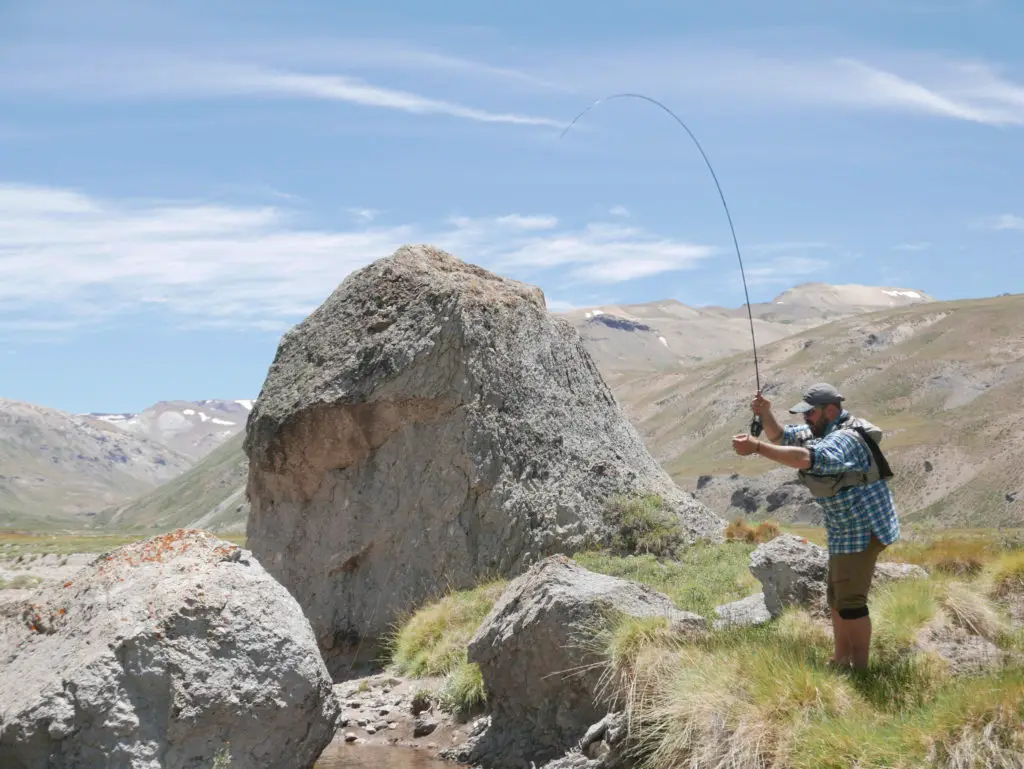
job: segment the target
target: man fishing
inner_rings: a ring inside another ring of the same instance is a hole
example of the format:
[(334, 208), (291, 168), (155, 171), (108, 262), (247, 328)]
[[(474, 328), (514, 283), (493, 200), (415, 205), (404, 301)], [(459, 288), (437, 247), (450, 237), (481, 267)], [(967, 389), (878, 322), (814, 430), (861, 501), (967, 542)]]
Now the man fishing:
[(809, 388), (801, 401), (788, 410), (792, 414), (801, 414), (805, 424), (780, 426), (772, 411), (770, 402), (759, 391), (751, 403), (752, 410), (761, 420), (768, 443), (750, 435), (733, 436), (733, 449), (741, 456), (756, 454), (798, 470), (798, 477), (823, 508), (829, 555), (826, 599), (831, 612), (836, 649), (829, 665), (865, 670), (868, 664), (872, 628), (867, 599), (878, 555), (900, 537), (900, 525), (887, 481), (893, 474), (877, 445), (882, 431), (865, 420), (853, 417), (842, 405), (844, 398), (833, 386), (821, 382)]

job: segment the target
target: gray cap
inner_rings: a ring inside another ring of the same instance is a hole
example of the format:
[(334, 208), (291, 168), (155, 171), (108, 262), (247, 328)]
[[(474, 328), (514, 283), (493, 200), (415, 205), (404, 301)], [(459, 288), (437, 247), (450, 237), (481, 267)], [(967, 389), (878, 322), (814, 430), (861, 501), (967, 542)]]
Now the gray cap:
[(840, 405), (845, 398), (832, 385), (825, 383), (819, 383), (810, 387), (805, 393), (801, 402), (793, 406), (788, 412), (793, 413), (805, 413), (817, 407), (832, 405)]

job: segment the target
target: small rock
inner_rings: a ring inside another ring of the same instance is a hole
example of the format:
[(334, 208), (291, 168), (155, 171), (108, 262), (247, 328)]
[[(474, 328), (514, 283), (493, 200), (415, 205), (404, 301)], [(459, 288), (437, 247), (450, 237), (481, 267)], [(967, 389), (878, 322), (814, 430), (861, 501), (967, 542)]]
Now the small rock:
[(389, 715), (390, 711), (390, 709), (386, 707), (382, 707), (380, 708), (379, 708), (378, 712), (380, 716), (385, 716)]
[(438, 725), (437, 721), (418, 715), (414, 721), (413, 734), (414, 738), (419, 738), (427, 736), (434, 732)]
[(371, 735), (375, 734), (377, 730), (372, 726), (367, 726), (363, 729), (367, 734)]
[(368, 722), (366, 719), (359, 719), (356, 723), (358, 727), (362, 728), (367, 726)]
[(356, 734), (351, 732), (347, 732), (344, 737), (345, 741), (349, 743), (354, 742), (358, 739)]
[(719, 618), (713, 620), (713, 627), (717, 629), (728, 627), (736, 628), (763, 624), (771, 620), (771, 615), (766, 606), (764, 594), (759, 593), (740, 600), (716, 607), (715, 611)]
[(345, 704), (347, 708), (354, 709), (358, 709), (362, 707), (362, 703), (357, 700), (351, 700)]

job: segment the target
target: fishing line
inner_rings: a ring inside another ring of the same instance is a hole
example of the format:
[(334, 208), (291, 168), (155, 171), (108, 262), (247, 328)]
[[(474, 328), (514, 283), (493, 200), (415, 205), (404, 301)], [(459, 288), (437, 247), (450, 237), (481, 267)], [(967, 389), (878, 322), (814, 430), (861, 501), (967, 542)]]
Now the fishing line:
[[(654, 98), (638, 93), (620, 93), (597, 99), (579, 113), (561, 133), (559, 139), (563, 138), (568, 132), (583, 116), (600, 103), (623, 98), (636, 98), (653, 104), (661, 109), (674, 119), (687, 133), (700, 153), (716, 185), (728, 222), (740, 269), (750, 327), (757, 391), (760, 395), (761, 387), (759, 365), (752, 313), (742, 257), (731, 215), (725, 196), (714, 170), (704, 150), (694, 134), (682, 119), (669, 108)], [(751, 433), (756, 436), (760, 434), (762, 427), (759, 416), (755, 416), (751, 424)]]

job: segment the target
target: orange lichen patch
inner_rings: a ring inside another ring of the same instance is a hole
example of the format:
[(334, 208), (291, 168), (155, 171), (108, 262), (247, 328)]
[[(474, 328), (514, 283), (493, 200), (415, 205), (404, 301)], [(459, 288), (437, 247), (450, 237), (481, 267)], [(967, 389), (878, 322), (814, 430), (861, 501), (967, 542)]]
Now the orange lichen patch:
[(104, 564), (99, 567), (100, 574), (106, 573), (107, 565), (118, 565), (137, 566), (150, 563), (168, 563), (187, 553), (193, 553), (212, 563), (223, 559), (240, 548), (236, 545), (227, 543), (209, 547), (216, 539), (205, 531), (188, 529), (179, 529), (174, 531), (123, 547), (107, 555)]
[(65, 588), (71, 587), (73, 585), (73, 581), (68, 581), (64, 583), (63, 586)]

